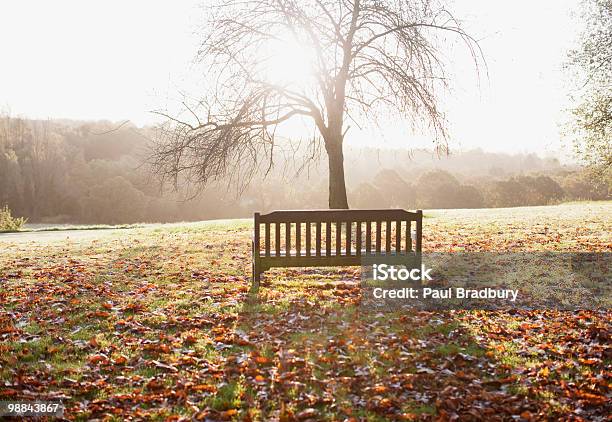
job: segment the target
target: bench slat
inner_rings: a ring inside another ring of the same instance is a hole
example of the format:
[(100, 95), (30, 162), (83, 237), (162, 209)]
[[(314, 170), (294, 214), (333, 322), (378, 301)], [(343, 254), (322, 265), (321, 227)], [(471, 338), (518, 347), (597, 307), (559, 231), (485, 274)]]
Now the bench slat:
[(371, 245), (371, 221), (366, 221), (366, 255), (370, 255), (372, 250)]
[(391, 252), (391, 242), (392, 232), (391, 221), (387, 220), (386, 223), (385, 244), (385, 253), (388, 254)]
[(412, 252), (412, 248), (411, 225), (411, 221), (407, 221), (406, 224), (406, 249), (406, 253), (408, 253)]
[(276, 222), (278, 223), (275, 223), (275, 246), (276, 256), (278, 256), (280, 255), (281, 247), (280, 249), (281, 243), (280, 245), (281, 240), (280, 231), (280, 222)]
[(331, 221), (327, 221), (329, 222), (326, 222), (326, 256), (331, 256), (331, 239), (332, 241), (331, 234)]
[(298, 221), (298, 223), (296, 223), (296, 256), (301, 256), (301, 225)]
[(422, 210), (418, 210), (417, 213), (419, 217), (416, 221), (416, 228), (417, 232), (416, 241), (416, 252), (419, 253), (422, 251)]
[(338, 221), (337, 221), (335, 225), (336, 229), (335, 238), (336, 236), (336, 256), (340, 256), (341, 254), (342, 247), (341, 240), (342, 226), (342, 222)]
[(348, 221), (350, 222), (346, 222), (346, 236), (345, 234), (346, 240), (346, 245), (345, 249), (348, 256), (352, 256), (352, 243), (351, 245), (352, 237), (352, 222)]
[(306, 222), (306, 256), (310, 256), (311, 254), (311, 224), (310, 222)]
[[(327, 267), (331, 266), (358, 265), (362, 265), (362, 258), (355, 256), (333, 256), (323, 259), (317, 258), (313, 256), (309, 257), (297, 257), (293, 256), (289, 257), (273, 258), (275, 257), (263, 259), (263, 265), (265, 269), (287, 267)], [(380, 258), (380, 262), (403, 264), (409, 261), (410, 257), (403, 255), (398, 256), (394, 255), (389, 256), (381, 255)]]
[(361, 221), (357, 221), (356, 224), (356, 254), (357, 256), (361, 256), (361, 252), (362, 244), (361, 239), (362, 241), (361, 230)]
[[(275, 251), (272, 251), (271, 254), (270, 259), (274, 260), (280, 257), (281, 258), (288, 256), (296, 257), (296, 253), (293, 249), (287, 256), (287, 252), (281, 249), (280, 255), (276, 257)], [(382, 250), (379, 256), (381, 257), (390, 256), (395, 256), (396, 254), (394, 250), (390, 254), (386, 254), (384, 250)], [(340, 256), (347, 256), (346, 249), (342, 248), (341, 251)], [(307, 258), (303, 254), (299, 258)], [(320, 257), (323, 258), (321, 262), (325, 261), (325, 256)], [(362, 249), (362, 256), (366, 251)], [(316, 258), (312, 252), (310, 256)], [(331, 257), (335, 257), (336, 255), (332, 253)], [(357, 255), (353, 254), (351, 256), (355, 257)]]
[(381, 232), (382, 226), (381, 221), (376, 221), (376, 243), (375, 245), (377, 254), (380, 254), (381, 250)]
[(408, 211), (401, 209), (384, 209), (378, 210), (375, 209), (371, 210), (294, 210), (276, 211), (266, 214), (260, 215), (261, 222), (269, 222), (273, 223), (278, 222), (318, 222), (355, 221), (359, 220), (364, 221), (368, 220), (373, 221), (380, 219), (384, 220), (388, 219), (395, 220), (399, 219), (416, 221), (418, 217), (418, 213)]
[(285, 226), (285, 251), (289, 254), (291, 250), (291, 228), (292, 224), (290, 223), (286, 223)]
[(270, 246), (271, 240), (270, 229), (271, 231), (270, 223), (265, 223), (265, 256), (268, 257), (270, 256)]
[(401, 230), (402, 224), (401, 220), (397, 220), (395, 223), (396, 227), (395, 236), (395, 251), (397, 254), (401, 254), (402, 250), (401, 249)]
[(321, 256), (322, 245), (321, 232), (321, 223), (317, 221), (316, 226), (316, 256), (319, 257)]

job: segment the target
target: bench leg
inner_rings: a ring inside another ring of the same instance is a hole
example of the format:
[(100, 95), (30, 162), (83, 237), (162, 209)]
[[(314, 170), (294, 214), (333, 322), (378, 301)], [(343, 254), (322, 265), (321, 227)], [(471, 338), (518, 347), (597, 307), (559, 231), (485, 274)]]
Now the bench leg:
[(252, 271), (252, 286), (254, 289), (258, 289), (259, 287), (261, 274), (259, 270), (255, 264), (253, 264)]

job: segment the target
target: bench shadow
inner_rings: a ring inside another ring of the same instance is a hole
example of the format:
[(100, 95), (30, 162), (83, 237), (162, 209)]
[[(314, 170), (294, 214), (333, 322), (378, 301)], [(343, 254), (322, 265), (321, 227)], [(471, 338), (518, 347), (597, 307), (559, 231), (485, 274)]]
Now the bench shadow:
[[(249, 345), (244, 351), (245, 368), (227, 382), (245, 381), (251, 402), (258, 405), (263, 415), (275, 415), (286, 420), (301, 419), (312, 413), (313, 418), (327, 419), (331, 418), (400, 419), (410, 416), (419, 419), (487, 419), (493, 415), (516, 416), (555, 415), (558, 410), (550, 407), (550, 396), (533, 397), (513, 374), (522, 363), (500, 365), (501, 355), (494, 354), (488, 343), (475, 333), (464, 312), (448, 311), (435, 312), (411, 310), (377, 313), (360, 306), (358, 284), (349, 282), (355, 280), (353, 271), (343, 269), (320, 274), (303, 274), (298, 270), (270, 272), (263, 277), (259, 287), (251, 286), (240, 312), (238, 330), (246, 335)], [(268, 397), (266, 402), (257, 397)], [(301, 291), (295, 292), (299, 284)]]

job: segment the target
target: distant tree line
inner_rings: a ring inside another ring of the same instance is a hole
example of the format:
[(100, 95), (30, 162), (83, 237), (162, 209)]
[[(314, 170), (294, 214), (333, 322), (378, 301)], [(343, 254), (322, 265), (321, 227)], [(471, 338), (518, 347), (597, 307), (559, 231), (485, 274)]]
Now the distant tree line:
[[(241, 191), (224, 183), (208, 187), (193, 198), (191, 186), (181, 186), (178, 192), (161, 186), (152, 176), (146, 164), (148, 138), (154, 129), (140, 129), (130, 125), (121, 126), (108, 122), (37, 121), (0, 116), (0, 208), (7, 205), (15, 216), (27, 218), (29, 223), (95, 223), (118, 224), (122, 223), (188, 221), (204, 219), (246, 217), (254, 211), (295, 208), (325, 208), (328, 200), (325, 163), (314, 163), (312, 168), (297, 175), (275, 171)], [(497, 207), (552, 204), (565, 200), (595, 200), (610, 199), (610, 186), (593, 180), (588, 171), (547, 162), (534, 156), (490, 156), (485, 160), (481, 151), (470, 152), (458, 157), (421, 164), (424, 160), (417, 154), (414, 161), (401, 159), (402, 166), (390, 169), (400, 153), (382, 153), (379, 165), (372, 160), (373, 152), (367, 150), (367, 161), (349, 156), (362, 171), (353, 178), (359, 182), (349, 188), (350, 207), (460, 208)], [(495, 162), (496, 167), (482, 168), (485, 161)]]
[(547, 205), (569, 200), (601, 200), (610, 199), (610, 191), (608, 186), (596, 184), (587, 171), (565, 171), (553, 176), (539, 174), (512, 176), (504, 180), (477, 180), (471, 183), (462, 183), (452, 174), (443, 170), (435, 170), (422, 173), (414, 184), (406, 182), (397, 171), (387, 169), (378, 173), (372, 183), (362, 183), (352, 192), (353, 204), (357, 207), (397, 207), (432, 209), (506, 207)]

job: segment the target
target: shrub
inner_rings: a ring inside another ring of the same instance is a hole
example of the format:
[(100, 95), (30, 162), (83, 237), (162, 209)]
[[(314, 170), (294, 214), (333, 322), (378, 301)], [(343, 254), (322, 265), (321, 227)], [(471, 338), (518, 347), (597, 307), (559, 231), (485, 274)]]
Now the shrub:
[(356, 208), (382, 208), (388, 206), (387, 200), (383, 194), (375, 187), (368, 183), (362, 183), (352, 192), (351, 201)]
[(2, 208), (0, 208), (0, 232), (5, 231), (16, 231), (20, 230), (25, 223), (28, 220), (22, 217), (18, 218), (12, 216), (10, 209), (6, 205)]

